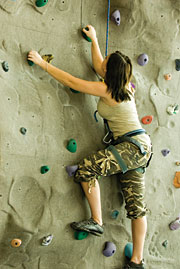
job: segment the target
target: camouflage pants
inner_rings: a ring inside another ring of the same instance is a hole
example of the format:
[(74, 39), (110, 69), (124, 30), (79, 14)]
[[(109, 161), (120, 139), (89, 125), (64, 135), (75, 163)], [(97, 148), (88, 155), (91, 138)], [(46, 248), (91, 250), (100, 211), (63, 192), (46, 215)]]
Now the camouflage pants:
[(145, 216), (146, 212), (146, 208), (144, 199), (145, 189), (145, 184), (144, 179), (145, 173), (143, 173), (133, 170), (140, 167), (145, 167), (150, 157), (151, 153), (151, 145), (143, 145), (147, 153), (144, 157), (136, 145), (128, 142), (124, 142), (115, 146), (118, 152), (128, 167), (128, 170), (124, 175), (117, 161), (111, 151), (107, 149), (101, 150), (91, 155), (84, 159), (79, 165), (74, 178), (75, 182), (83, 182), (81, 181), (89, 182), (89, 188), (95, 186), (96, 182), (100, 176), (109, 176), (117, 174), (119, 178), (126, 205), (125, 207), (127, 211), (127, 217), (131, 219), (136, 219)]

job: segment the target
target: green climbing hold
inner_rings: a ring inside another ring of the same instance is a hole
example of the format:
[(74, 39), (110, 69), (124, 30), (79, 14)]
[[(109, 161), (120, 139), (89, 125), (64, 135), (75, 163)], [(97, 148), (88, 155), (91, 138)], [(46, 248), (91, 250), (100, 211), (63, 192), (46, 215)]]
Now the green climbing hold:
[(37, 0), (36, 2), (36, 6), (39, 7), (45, 6), (47, 4), (48, 0)]
[(69, 89), (74, 93), (78, 93), (80, 92), (75, 90), (71, 88)]
[(86, 238), (89, 234), (88, 232), (84, 231), (75, 231), (74, 235), (75, 237), (75, 239), (80, 240), (82, 240)]
[(46, 173), (50, 170), (49, 166), (42, 166), (41, 169), (41, 174), (45, 174)]
[(74, 139), (70, 139), (68, 143), (67, 148), (70, 152), (75, 153), (77, 149), (77, 144), (75, 140)]
[[(82, 35), (88, 42), (92, 42), (91, 38), (88, 37), (83, 31), (82, 29)], [(89, 28), (87, 27), (84, 29), (87, 31), (89, 31)]]

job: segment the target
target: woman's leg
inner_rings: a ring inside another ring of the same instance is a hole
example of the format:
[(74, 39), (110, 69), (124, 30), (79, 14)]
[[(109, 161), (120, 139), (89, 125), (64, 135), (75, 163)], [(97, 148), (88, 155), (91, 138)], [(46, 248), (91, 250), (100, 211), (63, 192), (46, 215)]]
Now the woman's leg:
[(142, 261), (143, 257), (143, 253), (145, 237), (147, 229), (147, 220), (145, 215), (144, 217), (132, 220), (132, 230), (133, 248), (133, 254), (131, 260), (133, 262), (138, 264)]
[(91, 210), (91, 214), (93, 219), (94, 220), (100, 225), (102, 225), (102, 217), (101, 204), (100, 189), (98, 181), (96, 179), (96, 186), (91, 188), (91, 193), (89, 193), (89, 189), (88, 182), (81, 182), (81, 184), (85, 193), (87, 199)]

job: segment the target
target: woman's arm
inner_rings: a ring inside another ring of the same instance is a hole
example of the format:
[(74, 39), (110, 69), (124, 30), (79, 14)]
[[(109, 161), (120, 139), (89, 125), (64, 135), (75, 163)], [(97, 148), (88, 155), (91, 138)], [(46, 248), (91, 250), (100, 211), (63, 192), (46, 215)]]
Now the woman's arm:
[[(103, 70), (102, 69), (102, 65), (103, 59), (99, 46), (98, 41), (96, 36), (96, 32), (94, 28), (90, 25), (87, 25), (84, 29), (83, 27), (83, 31), (90, 39), (91, 37), (92, 43), (91, 47), (92, 59), (93, 65), (95, 70), (100, 76), (104, 78), (105, 74)], [(88, 28), (88, 30), (85, 29)]]
[(30, 51), (28, 55), (28, 60), (30, 60), (34, 62), (34, 63), (38, 65), (47, 72), (53, 77), (57, 80), (64, 85), (69, 87), (75, 90), (92, 95), (101, 97), (105, 97), (107, 96), (106, 87), (107, 87), (105, 83), (101, 82), (96, 82), (88, 81), (77, 78), (66, 72), (50, 64), (43, 60), (39, 54), (35, 51)]

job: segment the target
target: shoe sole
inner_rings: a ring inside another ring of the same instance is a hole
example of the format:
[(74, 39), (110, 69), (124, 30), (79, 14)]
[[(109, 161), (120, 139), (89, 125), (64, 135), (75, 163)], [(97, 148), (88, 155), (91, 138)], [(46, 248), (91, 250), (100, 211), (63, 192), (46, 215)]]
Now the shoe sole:
[(76, 229), (71, 225), (72, 228), (77, 231), (84, 231), (88, 232), (92, 234), (100, 237), (103, 233), (98, 232), (94, 231), (84, 228), (80, 229)]

